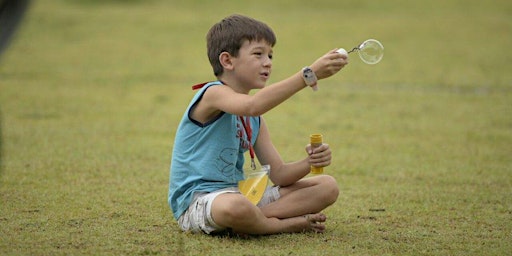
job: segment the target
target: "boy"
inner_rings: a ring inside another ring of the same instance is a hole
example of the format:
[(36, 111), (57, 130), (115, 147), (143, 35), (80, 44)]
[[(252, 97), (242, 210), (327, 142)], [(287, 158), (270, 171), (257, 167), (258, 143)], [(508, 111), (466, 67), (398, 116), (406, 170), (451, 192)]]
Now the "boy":
[[(181, 229), (185, 231), (213, 233), (228, 229), (244, 234), (267, 234), (310, 231), (324, 232), (326, 217), (321, 211), (336, 201), (339, 192), (336, 181), (329, 175), (320, 175), (304, 178), (309, 172), (311, 165), (319, 167), (329, 166), (331, 159), (331, 152), (327, 143), (313, 150), (310, 145), (306, 146), (307, 158), (291, 163), (284, 163), (271, 141), (269, 132), (262, 115), (284, 101), (303, 88), (316, 85), (317, 79), (323, 79), (336, 73), (347, 64), (347, 57), (332, 50), (307, 67), (286, 79), (267, 87), (265, 85), (271, 73), (273, 48), (276, 42), (274, 32), (264, 23), (242, 15), (232, 15), (215, 24), (207, 33), (207, 52), (217, 81), (196, 85), (195, 89), (201, 88), (192, 100), (183, 117), (177, 131), (172, 155), (168, 201)], [(255, 154), (261, 165), (270, 165), (269, 179), (276, 185), (268, 188), (258, 205), (253, 205), (237, 188), (238, 181), (243, 179), (244, 154), (248, 149), (253, 162)], [(248, 94), (253, 89), (261, 89), (253, 95)]]

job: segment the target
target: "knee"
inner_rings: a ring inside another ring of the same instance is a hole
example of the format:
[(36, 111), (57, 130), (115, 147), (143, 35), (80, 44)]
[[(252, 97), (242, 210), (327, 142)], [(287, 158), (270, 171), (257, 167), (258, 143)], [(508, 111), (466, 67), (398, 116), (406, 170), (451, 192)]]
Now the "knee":
[(321, 175), (323, 176), (319, 176), (320, 181), (319, 182), (323, 192), (323, 201), (325, 202), (329, 205), (333, 204), (337, 199), (339, 195), (339, 188), (336, 180), (334, 177), (327, 175)]
[(221, 211), (217, 212), (222, 215), (231, 222), (235, 220), (246, 218), (253, 213), (253, 206), (246, 198), (241, 195), (236, 195), (238, 196), (233, 196), (227, 201), (223, 203), (222, 207), (220, 207), (217, 209)]

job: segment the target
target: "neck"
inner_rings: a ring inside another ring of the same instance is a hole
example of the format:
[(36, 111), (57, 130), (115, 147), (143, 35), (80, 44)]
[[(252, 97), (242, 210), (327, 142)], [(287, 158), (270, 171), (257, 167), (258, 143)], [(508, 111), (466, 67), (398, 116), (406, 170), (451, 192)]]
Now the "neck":
[(224, 83), (225, 85), (230, 87), (231, 88), (236, 92), (244, 94), (248, 94), (250, 90), (249, 90), (242, 85), (237, 82), (236, 81), (236, 80), (229, 76), (223, 75), (216, 78)]

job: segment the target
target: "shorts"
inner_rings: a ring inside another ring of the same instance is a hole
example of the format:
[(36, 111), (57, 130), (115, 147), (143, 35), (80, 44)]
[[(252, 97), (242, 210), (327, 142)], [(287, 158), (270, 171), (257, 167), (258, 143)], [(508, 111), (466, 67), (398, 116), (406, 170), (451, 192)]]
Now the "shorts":
[[(178, 224), (183, 231), (190, 231), (194, 233), (203, 232), (207, 234), (227, 229), (215, 223), (211, 214), (211, 204), (218, 195), (226, 193), (240, 193), (237, 187), (231, 187), (208, 193), (196, 193), (191, 204), (185, 213), (180, 216), (178, 220)], [(267, 188), (265, 192), (257, 206), (260, 207), (264, 206), (279, 199), (280, 197), (278, 185)]]

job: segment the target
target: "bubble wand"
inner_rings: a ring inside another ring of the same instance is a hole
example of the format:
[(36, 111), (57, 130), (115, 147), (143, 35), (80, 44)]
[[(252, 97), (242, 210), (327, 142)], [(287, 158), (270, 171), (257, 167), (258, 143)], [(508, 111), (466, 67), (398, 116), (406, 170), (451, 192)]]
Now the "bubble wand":
[(373, 65), (378, 63), (382, 60), (384, 53), (384, 48), (382, 44), (378, 40), (372, 39), (368, 39), (362, 43), (358, 46), (347, 52), (345, 49), (341, 48), (337, 50), (338, 53), (347, 55), (353, 52), (357, 51), (358, 54), (361, 60), (367, 64)]

